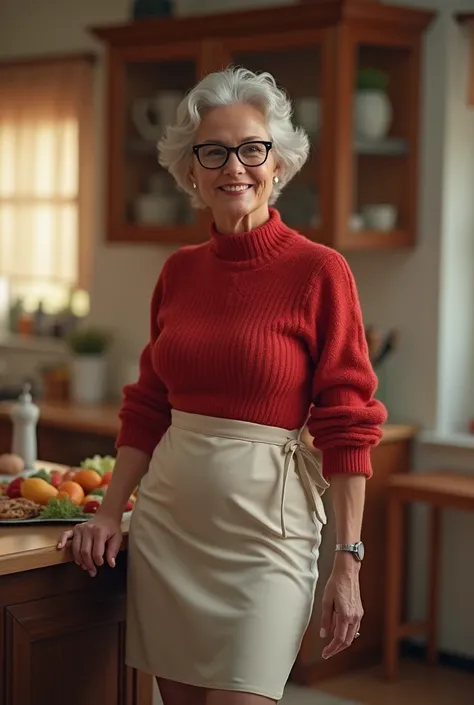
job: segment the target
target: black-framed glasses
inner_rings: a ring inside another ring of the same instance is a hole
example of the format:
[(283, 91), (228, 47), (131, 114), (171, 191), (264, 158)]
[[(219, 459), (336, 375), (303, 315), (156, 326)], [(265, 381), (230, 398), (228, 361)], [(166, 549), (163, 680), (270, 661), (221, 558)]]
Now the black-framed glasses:
[(272, 142), (268, 141), (249, 141), (241, 144), (236, 147), (229, 147), (221, 144), (213, 143), (206, 143), (194, 145), (192, 149), (200, 164), (207, 169), (218, 169), (223, 167), (227, 162), (231, 153), (235, 153), (240, 162), (245, 166), (250, 167), (256, 167), (264, 164), (272, 147)]

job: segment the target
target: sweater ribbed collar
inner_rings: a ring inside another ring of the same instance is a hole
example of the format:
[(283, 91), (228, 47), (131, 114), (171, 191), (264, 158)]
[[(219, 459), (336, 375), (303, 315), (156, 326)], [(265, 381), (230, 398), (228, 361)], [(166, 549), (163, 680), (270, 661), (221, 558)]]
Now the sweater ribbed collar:
[(297, 234), (289, 228), (282, 222), (279, 212), (273, 208), (269, 208), (270, 216), (269, 220), (261, 226), (246, 232), (235, 234), (223, 234), (218, 232), (214, 222), (211, 227), (211, 249), (218, 258), (234, 264), (248, 267), (257, 266), (276, 257), (291, 244)]

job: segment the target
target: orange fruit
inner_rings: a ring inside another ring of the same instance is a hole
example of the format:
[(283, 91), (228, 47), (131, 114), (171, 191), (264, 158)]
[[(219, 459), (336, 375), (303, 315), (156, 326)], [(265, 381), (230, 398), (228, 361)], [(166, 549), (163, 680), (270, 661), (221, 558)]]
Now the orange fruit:
[(33, 478), (26, 478), (21, 486), (21, 494), (24, 498), (45, 506), (50, 498), (55, 498), (58, 494), (58, 490), (42, 478)]
[(75, 505), (81, 505), (83, 501), (85, 496), (84, 491), (80, 484), (74, 481), (66, 481), (61, 484), (58, 489), (58, 498), (63, 497), (69, 497)]
[(76, 472), (74, 478), (74, 482), (78, 483), (83, 488), (86, 493), (96, 489), (101, 486), (102, 482), (102, 478), (95, 470), (89, 469), (81, 469)]

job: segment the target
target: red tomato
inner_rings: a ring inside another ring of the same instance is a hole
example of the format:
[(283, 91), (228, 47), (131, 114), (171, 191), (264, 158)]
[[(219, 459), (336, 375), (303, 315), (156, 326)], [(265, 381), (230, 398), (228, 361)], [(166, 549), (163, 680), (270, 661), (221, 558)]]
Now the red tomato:
[(108, 471), (103, 475), (102, 480), (101, 486), (103, 487), (109, 485), (112, 479), (113, 473), (112, 471)]
[(58, 488), (60, 484), (64, 481), (64, 473), (61, 472), (56, 470), (57, 471), (52, 471), (50, 475), (50, 481), (52, 485), (56, 488)]
[(85, 504), (83, 508), (83, 512), (87, 514), (95, 514), (101, 505), (101, 503), (95, 500), (90, 500)]
[(24, 482), (24, 478), (20, 477), (13, 480), (9, 485), (6, 492), (8, 497), (11, 499), (20, 498), (21, 496), (21, 486)]

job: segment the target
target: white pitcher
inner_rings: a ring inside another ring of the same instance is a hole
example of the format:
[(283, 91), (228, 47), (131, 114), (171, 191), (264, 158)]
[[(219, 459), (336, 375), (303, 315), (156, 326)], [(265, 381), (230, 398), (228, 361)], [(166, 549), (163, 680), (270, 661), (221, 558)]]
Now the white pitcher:
[(160, 91), (156, 96), (146, 99), (140, 99), (134, 102), (132, 109), (132, 118), (135, 126), (141, 137), (150, 141), (155, 141), (160, 138), (164, 130), (165, 126), (175, 121), (177, 109), (183, 97), (182, 92), (170, 90), (171, 91)]

